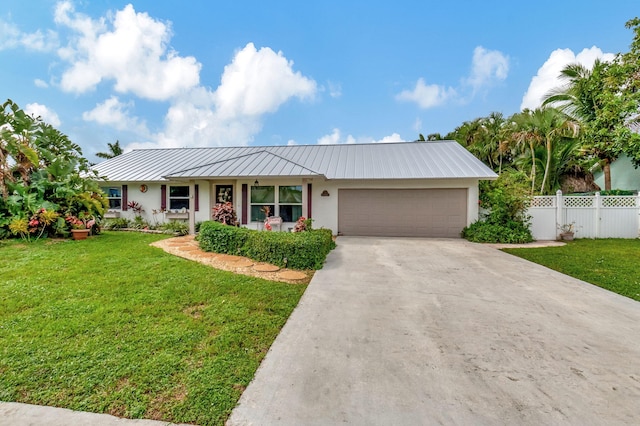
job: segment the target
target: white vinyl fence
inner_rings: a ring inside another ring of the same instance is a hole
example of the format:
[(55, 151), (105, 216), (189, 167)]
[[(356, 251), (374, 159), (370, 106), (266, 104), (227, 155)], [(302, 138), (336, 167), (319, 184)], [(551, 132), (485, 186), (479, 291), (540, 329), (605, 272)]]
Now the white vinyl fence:
[(574, 224), (575, 238), (638, 238), (640, 229), (640, 196), (601, 196), (597, 193), (589, 196), (564, 196), (560, 190), (555, 196), (537, 196), (533, 198), (528, 213), (531, 217), (531, 229), (535, 240), (552, 240), (557, 239), (562, 225)]

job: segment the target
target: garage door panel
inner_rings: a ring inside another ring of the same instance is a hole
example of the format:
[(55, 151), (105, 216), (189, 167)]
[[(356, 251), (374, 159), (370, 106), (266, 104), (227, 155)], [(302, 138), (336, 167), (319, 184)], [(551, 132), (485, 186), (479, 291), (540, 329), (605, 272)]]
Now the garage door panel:
[(461, 230), (466, 226), (467, 208), (467, 189), (340, 189), (338, 195), (338, 218), (339, 232), (344, 235), (363, 236), (408, 236), (431, 237), (460, 237)]

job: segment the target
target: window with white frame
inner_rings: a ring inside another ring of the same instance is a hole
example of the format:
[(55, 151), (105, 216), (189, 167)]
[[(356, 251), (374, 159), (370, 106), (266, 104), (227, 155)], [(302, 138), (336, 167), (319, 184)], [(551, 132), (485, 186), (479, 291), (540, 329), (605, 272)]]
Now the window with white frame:
[(102, 191), (106, 194), (109, 202), (109, 209), (120, 210), (122, 207), (122, 186), (115, 186), (113, 187), (101, 187)]
[(269, 216), (280, 216), (284, 222), (295, 222), (302, 214), (302, 186), (298, 185), (286, 185), (281, 186), (251, 186), (251, 217), (253, 221), (264, 221), (267, 210)]
[(189, 186), (171, 186), (169, 189), (169, 210), (174, 210), (189, 209)]

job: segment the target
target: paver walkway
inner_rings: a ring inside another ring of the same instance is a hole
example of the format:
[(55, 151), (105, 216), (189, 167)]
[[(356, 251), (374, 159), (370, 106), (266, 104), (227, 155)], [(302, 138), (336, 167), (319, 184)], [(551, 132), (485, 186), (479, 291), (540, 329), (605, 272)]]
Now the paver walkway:
[(195, 240), (193, 234), (184, 236), (161, 240), (153, 243), (151, 245), (162, 249), (171, 254), (208, 265), (216, 268), (241, 274), (258, 277), (274, 281), (293, 283), (308, 283), (311, 279), (313, 275), (313, 271), (299, 271), (282, 268), (266, 263), (257, 262), (251, 259), (245, 257), (207, 252), (200, 249), (199, 243)]

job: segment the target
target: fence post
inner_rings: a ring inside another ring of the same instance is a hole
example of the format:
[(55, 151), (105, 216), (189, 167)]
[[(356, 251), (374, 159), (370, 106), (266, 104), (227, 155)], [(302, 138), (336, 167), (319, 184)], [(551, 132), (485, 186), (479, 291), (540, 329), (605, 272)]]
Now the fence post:
[(563, 223), (563, 216), (564, 210), (562, 190), (557, 190), (556, 195), (556, 239), (560, 238), (561, 226)]
[(600, 192), (596, 192), (595, 195), (594, 201), (595, 205), (595, 237), (596, 239), (600, 237), (600, 211), (601, 199)]

